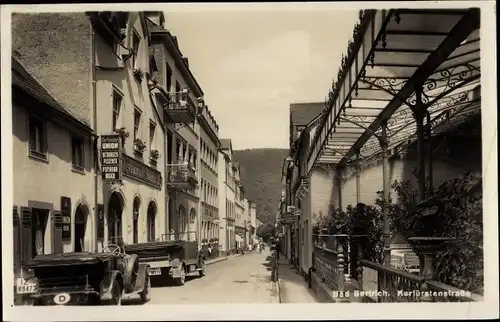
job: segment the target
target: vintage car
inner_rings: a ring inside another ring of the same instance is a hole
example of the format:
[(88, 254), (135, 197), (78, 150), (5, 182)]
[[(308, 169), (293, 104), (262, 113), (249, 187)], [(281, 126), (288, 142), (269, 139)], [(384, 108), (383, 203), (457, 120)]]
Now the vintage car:
[(201, 277), (206, 275), (206, 268), (205, 264), (206, 256), (206, 252), (198, 250), (198, 242), (195, 240), (182, 240), (188, 234), (179, 233), (174, 234), (162, 234), (162, 241), (156, 241), (145, 243), (139, 243), (127, 245), (124, 247), (127, 254), (133, 254), (137, 255), (140, 263), (148, 265), (149, 269), (148, 271), (150, 276), (156, 278), (171, 278), (176, 285), (180, 286), (184, 285), (186, 276), (198, 273)]
[(142, 302), (150, 301), (150, 279), (147, 273), (149, 265), (138, 262), (137, 255), (125, 254), (118, 245), (110, 244), (104, 248), (101, 253), (92, 253), (86, 252), (40, 255), (28, 262), (27, 267), (32, 274), (32, 276), (17, 282), (18, 293), (28, 294), (34, 305), (120, 305), (122, 300), (138, 296)]

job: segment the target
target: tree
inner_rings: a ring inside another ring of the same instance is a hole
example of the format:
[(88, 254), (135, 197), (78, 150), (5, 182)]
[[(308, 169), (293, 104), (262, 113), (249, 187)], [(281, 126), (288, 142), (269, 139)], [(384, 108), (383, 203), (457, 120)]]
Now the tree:
[(262, 238), (265, 242), (268, 242), (271, 237), (274, 236), (275, 232), (275, 227), (273, 223), (269, 222), (263, 224), (257, 228), (257, 236)]

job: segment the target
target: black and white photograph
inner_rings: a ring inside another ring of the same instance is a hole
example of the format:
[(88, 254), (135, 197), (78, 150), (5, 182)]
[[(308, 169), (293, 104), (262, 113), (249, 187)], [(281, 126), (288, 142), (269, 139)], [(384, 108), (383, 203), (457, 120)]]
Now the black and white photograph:
[(494, 1), (391, 1), (387, 2), (191, 3), (2, 5), (2, 230), (3, 306), (6, 320), (40, 321), (73, 320), (199, 320), (284, 319), (451, 318), (498, 317), (497, 93), (496, 86), (496, 7)]

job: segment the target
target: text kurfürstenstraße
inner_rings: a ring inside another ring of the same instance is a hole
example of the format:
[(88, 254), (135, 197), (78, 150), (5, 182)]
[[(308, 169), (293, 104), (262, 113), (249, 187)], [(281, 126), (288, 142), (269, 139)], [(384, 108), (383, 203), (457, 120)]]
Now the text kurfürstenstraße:
[[(464, 297), (471, 297), (471, 292), (462, 290), (458, 291), (429, 291), (411, 290), (413, 291), (398, 290), (395, 295), (399, 297)], [(373, 290), (361, 291), (356, 290), (351, 293), (355, 297), (386, 297), (390, 296), (390, 293), (386, 291), (377, 291)], [(350, 298), (351, 292), (349, 291), (336, 291), (332, 293), (334, 298)]]

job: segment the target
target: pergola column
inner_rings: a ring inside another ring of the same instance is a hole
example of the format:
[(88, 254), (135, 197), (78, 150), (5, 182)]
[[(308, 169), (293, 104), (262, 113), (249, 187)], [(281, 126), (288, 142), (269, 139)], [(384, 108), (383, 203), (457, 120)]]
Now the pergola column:
[(356, 154), (355, 166), (356, 184), (356, 200), (357, 204), (361, 202), (360, 193), (360, 154), (359, 149)]
[(428, 193), (431, 194), (433, 193), (433, 173), (432, 169), (433, 169), (432, 165), (433, 161), (432, 154), (432, 127), (430, 114), (427, 110), (426, 113), (426, 139), (427, 147), (426, 145), (427, 151), (427, 155), (428, 181)]
[[(390, 190), (389, 181), (390, 183), (388, 164), (388, 145), (387, 128), (387, 124), (383, 124), (381, 128), (382, 130), (381, 136), (377, 137), (382, 150), (383, 172), (383, 197), (386, 205), (389, 203), (389, 196)], [(386, 207), (383, 210), (384, 230), (383, 228), (384, 246), (383, 250), (384, 256), (384, 265), (390, 265), (390, 223), (389, 219), (388, 208)]]
[(426, 115), (426, 107), (422, 100), (422, 88), (418, 87), (415, 92), (415, 96), (416, 100), (414, 106), (414, 111), (413, 115), (415, 119), (416, 123), (417, 145), (418, 174), (418, 179), (420, 200), (425, 199), (426, 195), (426, 186), (425, 155), (425, 134), (424, 119)]

